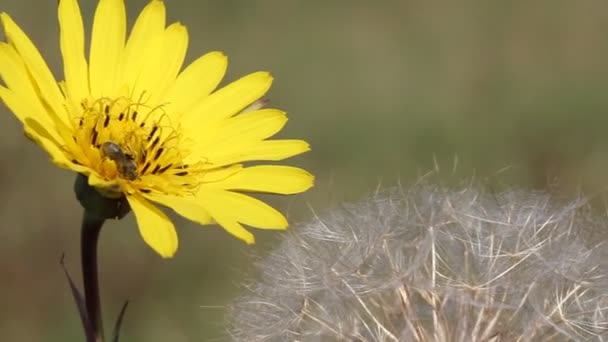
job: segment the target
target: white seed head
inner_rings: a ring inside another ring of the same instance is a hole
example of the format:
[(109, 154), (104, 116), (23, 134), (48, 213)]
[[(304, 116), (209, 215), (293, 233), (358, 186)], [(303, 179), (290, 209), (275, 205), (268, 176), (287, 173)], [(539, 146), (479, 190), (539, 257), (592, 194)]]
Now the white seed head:
[(406, 193), (398, 189), (378, 194), (361, 202), (344, 206), (290, 230), (278, 248), (259, 265), (259, 279), (247, 285), (242, 296), (229, 309), (229, 333), (234, 341), (488, 341), (608, 341), (608, 220), (602, 216), (594, 216), (583, 197), (565, 204), (556, 202), (546, 193), (516, 191), (494, 194), (466, 188), (457, 192), (421, 184)]

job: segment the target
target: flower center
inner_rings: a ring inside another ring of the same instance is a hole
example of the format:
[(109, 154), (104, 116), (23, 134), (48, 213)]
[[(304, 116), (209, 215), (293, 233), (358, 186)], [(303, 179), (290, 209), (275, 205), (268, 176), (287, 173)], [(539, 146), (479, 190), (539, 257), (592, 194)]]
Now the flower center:
[(93, 101), (82, 101), (82, 116), (75, 118), (73, 139), (76, 144), (75, 148), (70, 148), (75, 162), (93, 169), (107, 181), (114, 181), (124, 188), (128, 184), (129, 189), (135, 189), (146, 192), (155, 191), (175, 194), (190, 191), (198, 185), (197, 176), (201, 171), (201, 162), (191, 165), (184, 162), (189, 153), (185, 142), (176, 126), (171, 123), (162, 106), (150, 107), (138, 102), (134, 102), (127, 98), (110, 99), (103, 98)]

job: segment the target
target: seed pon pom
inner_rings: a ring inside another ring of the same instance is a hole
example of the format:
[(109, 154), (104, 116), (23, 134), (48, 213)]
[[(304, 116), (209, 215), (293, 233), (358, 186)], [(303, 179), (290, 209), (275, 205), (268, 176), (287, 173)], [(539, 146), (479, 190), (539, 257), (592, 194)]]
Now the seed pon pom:
[(512, 191), (496, 194), (483, 192), (469, 187), (456, 191), (420, 184), (406, 193), (398, 189), (377, 194), (370, 198), (329, 212), (289, 231), (280, 244), (258, 267), (259, 279), (246, 285), (242, 296), (231, 305), (228, 315), (228, 333), (234, 341), (456, 341), (462, 342), (535, 341), (608, 341), (608, 220), (595, 216), (583, 196), (564, 204), (542, 192)]

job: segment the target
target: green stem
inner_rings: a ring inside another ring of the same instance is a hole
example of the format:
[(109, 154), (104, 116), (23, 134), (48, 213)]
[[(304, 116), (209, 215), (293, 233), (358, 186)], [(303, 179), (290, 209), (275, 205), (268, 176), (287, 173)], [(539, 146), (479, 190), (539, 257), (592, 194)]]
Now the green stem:
[(86, 209), (83, 218), (81, 232), (81, 248), (82, 270), (84, 288), (85, 306), (91, 324), (94, 330), (95, 342), (104, 342), (104, 337), (99, 287), (97, 261), (97, 247), (99, 235), (102, 227), (105, 220), (90, 214)]

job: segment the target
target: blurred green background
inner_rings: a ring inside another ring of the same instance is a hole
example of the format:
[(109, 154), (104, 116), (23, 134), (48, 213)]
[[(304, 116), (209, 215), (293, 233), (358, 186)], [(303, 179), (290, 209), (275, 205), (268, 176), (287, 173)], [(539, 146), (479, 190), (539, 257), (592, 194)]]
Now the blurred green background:
[[(566, 195), (582, 189), (591, 194), (601, 194), (607, 185), (608, 155), (608, 2), (585, 0), (494, 1), (474, 0), (454, 2), (408, 1), (226, 1), (167, 0), (169, 21), (182, 21), (190, 31), (189, 61), (210, 50), (223, 50), (230, 58), (228, 81), (255, 70), (270, 70), (276, 79), (269, 96), (273, 106), (287, 110), (291, 119), (281, 136), (305, 138), (314, 150), (289, 162), (312, 171), (317, 177), (316, 187), (305, 195), (269, 199), (296, 224), (325, 209), (343, 201), (357, 199), (381, 187), (410, 184), (429, 171), (438, 168), (437, 181), (451, 183), (470, 178), (493, 187), (551, 188)], [(80, 322), (58, 259), (64, 253), (73, 276), (79, 280), (79, 227), (81, 210), (72, 193), (73, 174), (53, 167), (44, 153), (22, 135), (20, 124), (5, 107), (0, 107), (0, 184), (2, 191), (0, 238), (0, 341), (81, 341)], [(259, 243), (248, 247), (216, 227), (201, 227), (176, 217), (181, 247), (175, 258), (163, 261), (140, 240), (133, 217), (107, 224), (101, 235), (101, 282), (106, 326), (109, 330), (124, 299), (132, 299), (123, 329), (123, 341), (225, 341), (223, 308), (238, 292), (245, 275), (251, 274), (254, 263), (280, 238), (280, 233), (255, 231)], [(40, 48), (56, 75), (61, 75), (55, 1), (23, 0), (0, 0), (0, 11), (9, 12)], [(130, 23), (147, 1), (128, 0)], [(97, 1), (80, 1), (88, 26)]]

